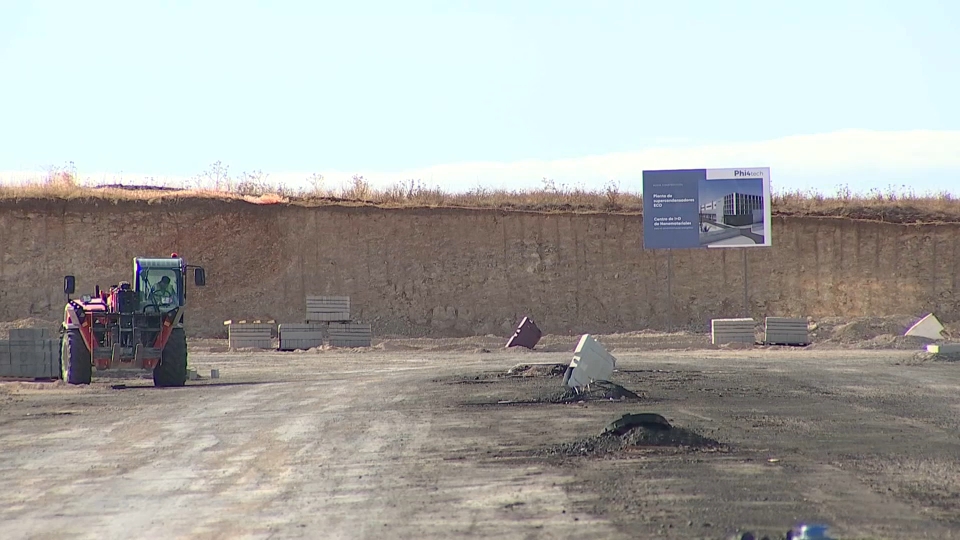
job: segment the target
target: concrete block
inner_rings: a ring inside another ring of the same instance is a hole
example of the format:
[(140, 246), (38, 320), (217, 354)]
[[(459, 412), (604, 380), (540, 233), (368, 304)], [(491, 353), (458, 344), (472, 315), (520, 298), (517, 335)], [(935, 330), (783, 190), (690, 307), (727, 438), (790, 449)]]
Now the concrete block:
[(930, 344), (926, 346), (927, 352), (935, 354), (950, 355), (960, 355), (960, 343), (952, 343), (948, 344)]
[(524, 317), (513, 335), (506, 344), (506, 348), (517, 346), (521, 346), (529, 349), (533, 349), (542, 337), (542, 333), (533, 320), (528, 317)]
[(285, 350), (308, 349), (322, 346), (326, 333), (326, 325), (322, 324), (311, 324), (283, 323), (279, 325), (279, 350)]
[(269, 349), (273, 347), (272, 338), (273, 324), (267, 323), (241, 323), (228, 321), (228, 346), (231, 348), (252, 348)]
[(43, 339), (43, 359), (42, 363), (43, 373), (42, 377), (49, 378), (54, 378), (58, 377), (60, 370), (59, 353), (59, 340), (53, 339)]
[(328, 334), (329, 345), (333, 347), (370, 347), (372, 343), (372, 330), (370, 324), (354, 323), (330, 323), (327, 330)]
[(11, 360), (10, 350), (8, 341), (4, 340), (0, 342), (0, 377), (7, 377), (12, 376), (13, 370)]
[(51, 337), (47, 328), (15, 328), (9, 330), (9, 339), (12, 341), (37, 341)]
[(756, 342), (755, 329), (755, 321), (751, 318), (735, 318), (731, 319), (711, 319), (711, 332), (712, 344), (717, 345), (728, 343), (744, 343), (753, 344)]
[(352, 320), (349, 312), (308, 312), (306, 314), (305, 320), (309, 322), (346, 322)]
[(777, 317), (765, 317), (765, 324), (764, 343), (768, 344), (783, 345), (806, 345), (810, 343), (809, 335), (807, 327), (807, 320), (803, 318)]
[(59, 340), (45, 338), (30, 342), (20, 340), (15, 342), (4, 342), (4, 353), (0, 353), (0, 375), (7, 376), (30, 378), (54, 378), (59, 376), (60, 367), (59, 362)]
[(273, 349), (273, 342), (271, 338), (234, 338), (229, 340), (228, 345), (230, 349), (242, 349), (246, 348), (261, 349)]
[(342, 322), (351, 320), (350, 311), (350, 296), (306, 296), (306, 321), (311, 322)]
[(594, 381), (608, 381), (616, 367), (616, 359), (600, 344), (590, 334), (583, 334), (574, 352), (573, 358), (563, 379), (563, 384), (572, 388), (582, 387)]
[(10, 356), (10, 362), (13, 364), (31, 364), (42, 360), (43, 351), (41, 342), (31, 342), (27, 343), (19, 342), (10, 342), (9, 348)]

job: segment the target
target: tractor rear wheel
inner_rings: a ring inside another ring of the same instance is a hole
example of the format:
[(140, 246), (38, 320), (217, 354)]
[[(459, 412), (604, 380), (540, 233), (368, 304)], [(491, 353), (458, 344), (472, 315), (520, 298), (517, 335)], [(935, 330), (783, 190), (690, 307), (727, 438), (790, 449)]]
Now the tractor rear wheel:
[(90, 384), (92, 376), (92, 366), (90, 352), (83, 340), (79, 330), (66, 330), (61, 337), (61, 378), (69, 384)]
[(175, 328), (170, 335), (161, 355), (161, 363), (152, 371), (155, 387), (175, 387), (184, 386), (187, 378), (187, 344), (184, 328)]

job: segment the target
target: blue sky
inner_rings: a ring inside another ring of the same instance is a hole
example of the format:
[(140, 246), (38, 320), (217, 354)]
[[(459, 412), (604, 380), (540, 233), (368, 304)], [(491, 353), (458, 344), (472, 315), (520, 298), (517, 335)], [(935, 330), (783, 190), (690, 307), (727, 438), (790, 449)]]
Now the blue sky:
[(232, 172), (262, 170), (277, 180), (295, 180), (317, 172), (337, 181), (358, 173), (381, 185), (411, 177), (450, 189), (538, 186), (545, 175), (561, 184), (597, 187), (612, 179), (626, 189), (639, 190), (642, 168), (770, 167), (775, 188), (815, 188), (831, 192), (839, 182), (861, 190), (908, 184), (919, 190), (960, 190), (960, 38), (960, 2), (924, 0), (898, 1), (568, 1), (211, 1), (149, 3), (93, 1), (3, 2), (0, 12), (0, 179), (73, 161), (82, 177), (151, 176), (176, 179), (192, 176), (221, 160)]

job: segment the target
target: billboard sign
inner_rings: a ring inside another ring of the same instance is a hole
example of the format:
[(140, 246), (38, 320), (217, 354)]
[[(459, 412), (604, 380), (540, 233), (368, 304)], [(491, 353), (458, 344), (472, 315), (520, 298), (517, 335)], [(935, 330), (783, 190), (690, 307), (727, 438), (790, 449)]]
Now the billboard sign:
[(771, 219), (770, 168), (756, 168), (656, 170), (643, 171), (644, 249), (724, 248), (733, 247), (771, 247)]

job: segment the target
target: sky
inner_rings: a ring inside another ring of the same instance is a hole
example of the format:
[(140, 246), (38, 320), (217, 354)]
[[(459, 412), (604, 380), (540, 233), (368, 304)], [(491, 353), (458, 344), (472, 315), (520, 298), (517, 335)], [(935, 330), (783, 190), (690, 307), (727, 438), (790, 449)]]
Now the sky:
[(296, 183), (316, 172), (335, 185), (358, 173), (377, 186), (411, 179), (449, 190), (540, 187), (546, 177), (561, 185), (600, 188), (612, 181), (624, 190), (639, 191), (643, 169), (770, 166), (773, 190), (814, 189), (829, 193), (843, 183), (855, 191), (907, 186), (919, 191), (960, 191), (960, 38), (960, 2), (925, 0), (887, 0), (780, 2), (733, 0), (619, 1), (513, 0), (455, 1), (184, 1), (162, 2), (9, 0), (0, 6), (0, 180), (15, 181), (73, 162), (81, 178), (100, 183), (151, 178), (175, 183), (203, 173), (216, 161), (228, 166), (231, 175), (262, 170), (272, 181)]

